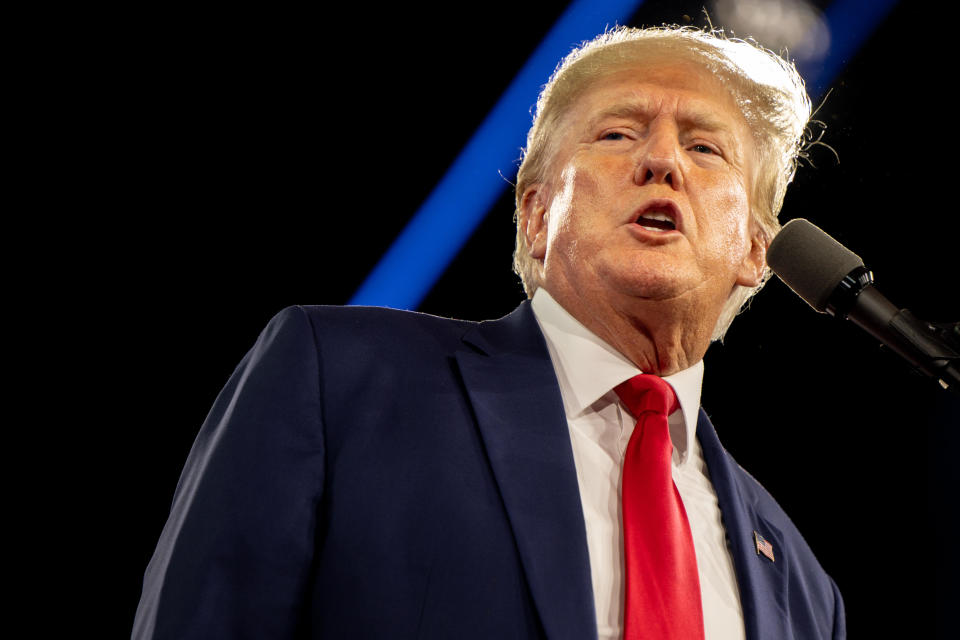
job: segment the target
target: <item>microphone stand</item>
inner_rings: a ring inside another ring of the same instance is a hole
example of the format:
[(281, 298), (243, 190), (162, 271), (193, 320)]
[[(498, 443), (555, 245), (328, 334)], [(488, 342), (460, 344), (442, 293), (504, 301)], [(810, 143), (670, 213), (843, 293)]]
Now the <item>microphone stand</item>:
[(858, 267), (849, 273), (841, 282), (836, 292), (826, 306), (826, 312), (842, 319), (849, 319), (908, 361), (914, 370), (937, 380), (942, 387), (960, 395), (960, 322), (935, 324), (919, 319), (907, 309), (899, 309), (875, 289), (871, 272), (864, 267)]

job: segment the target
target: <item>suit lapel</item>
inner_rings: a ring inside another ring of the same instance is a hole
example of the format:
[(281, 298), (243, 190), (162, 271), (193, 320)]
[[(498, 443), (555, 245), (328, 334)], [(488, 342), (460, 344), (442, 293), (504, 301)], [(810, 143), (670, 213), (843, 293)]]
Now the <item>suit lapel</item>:
[(596, 638), (596, 625), (585, 529), (572, 450), (558, 385), (545, 343), (528, 302), (523, 304), (512, 314), (500, 320), (482, 323), (463, 338), (476, 350), (458, 352), (456, 357), (512, 528), (531, 592), (548, 638)]
[[(731, 549), (741, 598), (746, 634), (748, 640), (761, 640), (765, 638), (789, 638), (792, 634), (787, 626), (786, 586), (787, 554), (780, 531), (761, 516), (752, 501), (747, 499), (740, 485), (743, 472), (722, 446), (706, 413), (701, 408), (697, 432), (718, 501)], [(754, 538), (755, 531), (773, 545), (775, 561), (771, 562), (768, 558), (757, 553)]]

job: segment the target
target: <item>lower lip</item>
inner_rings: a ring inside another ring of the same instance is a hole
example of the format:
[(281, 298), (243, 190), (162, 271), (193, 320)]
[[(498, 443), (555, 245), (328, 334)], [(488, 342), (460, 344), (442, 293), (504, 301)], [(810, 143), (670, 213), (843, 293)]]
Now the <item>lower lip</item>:
[(664, 244), (678, 239), (683, 236), (679, 231), (675, 230), (663, 231), (655, 230), (657, 231), (649, 230), (635, 223), (631, 223), (627, 225), (631, 233), (636, 237), (644, 242), (658, 244)]

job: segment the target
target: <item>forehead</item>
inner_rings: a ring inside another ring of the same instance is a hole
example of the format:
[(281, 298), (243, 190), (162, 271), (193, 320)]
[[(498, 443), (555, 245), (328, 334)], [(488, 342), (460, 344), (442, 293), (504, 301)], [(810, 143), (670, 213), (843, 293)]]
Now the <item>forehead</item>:
[(732, 133), (749, 135), (749, 127), (730, 89), (711, 70), (692, 62), (655, 59), (641, 63), (633, 63), (606, 74), (588, 84), (571, 105), (566, 118), (567, 124), (586, 124), (607, 112), (615, 113), (626, 109), (635, 114), (648, 113), (651, 117), (668, 108), (681, 124), (727, 129)]

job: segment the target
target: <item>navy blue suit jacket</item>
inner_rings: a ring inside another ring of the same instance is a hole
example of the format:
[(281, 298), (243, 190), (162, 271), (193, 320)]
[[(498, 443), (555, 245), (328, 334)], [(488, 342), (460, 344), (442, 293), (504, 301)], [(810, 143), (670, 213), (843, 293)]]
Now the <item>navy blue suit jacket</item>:
[[(289, 307), (273, 319), (231, 377), (205, 421), (183, 471), (168, 521), (147, 571), (133, 634), (135, 638), (373, 638), (476, 639), (541, 638), (582, 640), (596, 637), (589, 559), (572, 450), (559, 389), (545, 343), (528, 302), (501, 320), (475, 323), (378, 308)], [(844, 611), (839, 593), (787, 516), (763, 488), (727, 455), (702, 410), (697, 429), (732, 548), (748, 639), (844, 638)], [(755, 551), (754, 530), (774, 544), (775, 563)]]

